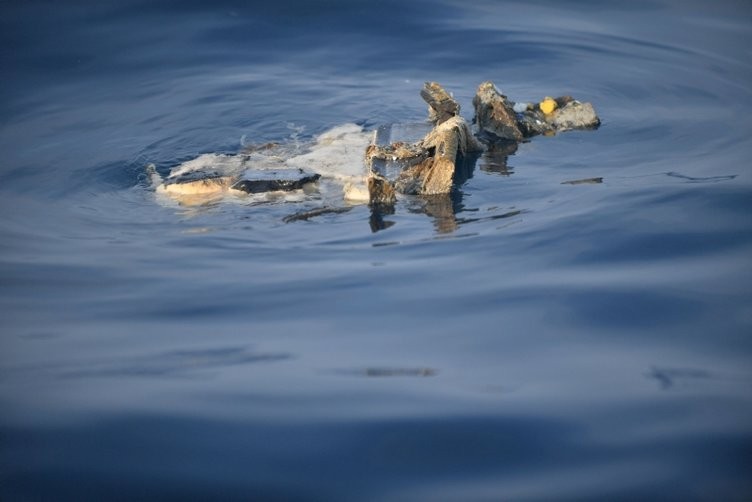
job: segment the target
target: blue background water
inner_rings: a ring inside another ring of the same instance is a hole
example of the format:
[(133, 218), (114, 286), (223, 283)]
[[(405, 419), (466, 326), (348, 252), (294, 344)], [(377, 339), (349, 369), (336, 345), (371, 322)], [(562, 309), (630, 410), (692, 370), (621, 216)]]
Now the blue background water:
[[(440, 500), (678, 498), (748, 499), (752, 494), (752, 261), (752, 142), (752, 10), (748, 2), (637, 1), (625, 2), (378, 1), (0, 2), (0, 235), (0, 498), (4, 500), (73, 499)], [(424, 80), (436, 80), (454, 93), (468, 119), (476, 86), (489, 78), (515, 101), (567, 93), (594, 103), (604, 123), (599, 130), (536, 138), (509, 158), (506, 172), (485, 157), (455, 197), (455, 216), (434, 216), (416, 201), (400, 201), (386, 229), (372, 233), (367, 207), (286, 225), (281, 219), (299, 208), (293, 204), (219, 205), (199, 210), (178, 210), (157, 205), (142, 172), (147, 161), (163, 169), (203, 152), (235, 152), (245, 143), (307, 139), (333, 126), (354, 121), (372, 129), (383, 123), (413, 121), (426, 116), (418, 92)], [(603, 176), (602, 185), (561, 185), (561, 181)]]

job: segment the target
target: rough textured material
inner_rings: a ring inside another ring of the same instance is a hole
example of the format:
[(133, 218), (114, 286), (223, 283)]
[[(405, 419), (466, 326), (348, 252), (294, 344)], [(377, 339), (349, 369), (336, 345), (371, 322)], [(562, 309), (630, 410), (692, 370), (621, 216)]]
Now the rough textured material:
[(434, 125), (438, 125), (451, 118), (459, 115), (460, 111), (460, 106), (448, 92), (436, 82), (426, 82), (423, 89), (420, 94), (423, 99), (429, 104), (429, 119)]
[(498, 91), (492, 82), (488, 81), (480, 85), (473, 100), (478, 137), (491, 146), (499, 142), (518, 142), (525, 138), (541, 134), (553, 134), (569, 130), (597, 128), (601, 123), (591, 104), (579, 102), (570, 96), (563, 96), (545, 99), (535, 105), (520, 107), (520, 113), (514, 112), (514, 104)]
[(573, 100), (564, 106), (554, 111), (551, 123), (554, 128), (557, 132), (565, 131), (575, 129), (583, 129), (594, 128), (600, 125), (600, 121), (591, 103), (583, 103)]
[(388, 205), (393, 204), (396, 200), (395, 190), (392, 184), (387, 179), (377, 175), (372, 175), (368, 178), (369, 202), (372, 205)]
[[(454, 116), (437, 125), (419, 142), (411, 145), (396, 143), (386, 146), (370, 145), (366, 151), (366, 161), (371, 172), (369, 183), (370, 200), (380, 202), (385, 198), (382, 193), (384, 183), (393, 185), (393, 189), (402, 193), (428, 195), (449, 193), (452, 187), (457, 161), (470, 152), (482, 150), (482, 146), (474, 138), (467, 123), (459, 116)], [(375, 165), (375, 161), (387, 159), (403, 163), (403, 168), (395, 180), (387, 180)]]
[[(365, 157), (369, 172), (369, 198), (372, 203), (388, 203), (395, 200), (394, 191), (407, 194), (424, 195), (446, 194), (451, 192), (457, 170), (457, 162), (472, 151), (481, 151), (485, 149), (476, 139), (465, 121), (459, 114), (460, 105), (436, 82), (427, 82), (421, 92), (421, 96), (429, 104), (429, 119), (435, 126), (420, 142), (412, 143), (371, 144), (366, 150)], [(492, 82), (488, 81), (480, 85), (473, 100), (478, 138), (485, 143), (489, 152), (499, 152), (513, 151), (517, 144), (525, 138), (538, 134), (551, 134), (565, 130), (597, 127), (600, 122), (592, 106), (588, 103), (581, 103), (570, 96), (546, 99), (536, 105), (524, 106), (519, 114), (514, 111), (514, 104), (501, 94)], [(399, 171), (397, 175), (387, 177), (387, 167), (397, 164)]]
[(456, 116), (440, 124), (426, 136), (422, 142), (423, 148), (433, 153), (431, 165), (425, 170), (419, 193), (427, 195), (447, 193), (451, 190), (453, 177), (455, 172), (455, 165), (459, 156), (464, 156), (468, 151), (477, 149), (471, 131), (462, 117)]
[(597, 128), (600, 124), (600, 120), (596, 114), (592, 104), (579, 102), (570, 96), (555, 97), (557, 108), (547, 115), (536, 106), (518, 115), (518, 124), (525, 137), (541, 134), (553, 134), (570, 130)]
[[(418, 125), (402, 124), (397, 137), (406, 141), (394, 141), (394, 124), (380, 127), (375, 133), (371, 144), (365, 148), (366, 177), (356, 171), (344, 176), (338, 170), (341, 166), (333, 161), (347, 155), (347, 149), (326, 150), (323, 155), (325, 166), (332, 162), (336, 169), (323, 174), (344, 181), (345, 200), (370, 203), (373, 208), (380, 208), (379, 214), (389, 214), (383, 209), (395, 203), (397, 193), (427, 196), (448, 195), (456, 183), (461, 183), (470, 176), (474, 162), (472, 152), (484, 151), (495, 160), (494, 167), (503, 173), (506, 169), (506, 159), (524, 138), (540, 134), (552, 134), (563, 131), (598, 127), (600, 122), (591, 103), (582, 103), (569, 96), (546, 98), (536, 104), (527, 103), (517, 107), (489, 81), (480, 84), (473, 100), (478, 140), (460, 114), (460, 104), (436, 82), (426, 82), (420, 94), (429, 106), (429, 120), (433, 126), (426, 134), (429, 123), (423, 122)], [(152, 164), (146, 169), (158, 192), (168, 193), (181, 203), (189, 201), (182, 196), (191, 196), (190, 203), (205, 203), (204, 195), (218, 197), (229, 192), (256, 193), (299, 190), (317, 181), (321, 175), (306, 173), (302, 168), (284, 169), (252, 169), (248, 165), (253, 154), (263, 153), (263, 159), (271, 160), (277, 158), (281, 145), (270, 143), (246, 148), (243, 155), (206, 154), (184, 163), (163, 180)], [(348, 130), (338, 132), (339, 136), (328, 133), (317, 140), (317, 146), (328, 146), (343, 134), (351, 134)], [(295, 156), (296, 161), (302, 166), (323, 154), (319, 149), (315, 157), (308, 153)], [(364, 147), (366, 138), (362, 136), (357, 151)], [(443, 201), (435, 207), (452, 207)], [(285, 165), (283, 160), (277, 159), (276, 163)], [(361, 136), (363, 132), (353, 125)]]
[[(474, 137), (468, 125), (459, 114), (459, 104), (436, 82), (428, 82), (420, 94), (429, 105), (429, 119), (435, 123), (435, 127), (421, 140), (413, 144), (398, 142), (387, 145), (371, 145), (366, 149), (365, 158), (370, 171), (369, 188), (371, 202), (381, 203), (386, 200), (395, 201), (394, 193), (389, 193), (386, 185), (401, 193), (425, 195), (446, 194), (451, 191), (455, 174), (457, 162), (470, 152), (483, 150), (482, 146)], [(378, 160), (399, 163), (401, 170), (395, 179), (387, 179), (379, 169)]]
[(475, 122), (478, 129), (478, 135), (481, 140), (490, 143), (498, 141), (520, 141), (524, 138), (517, 123), (517, 118), (513, 108), (513, 104), (507, 100), (507, 97), (500, 93), (492, 82), (488, 81), (480, 84), (473, 100), (475, 111)]
[(538, 109), (534, 108), (526, 111), (519, 115), (518, 120), (518, 125), (525, 138), (537, 135), (544, 134), (553, 134), (555, 131), (552, 125), (547, 119), (544, 113)]

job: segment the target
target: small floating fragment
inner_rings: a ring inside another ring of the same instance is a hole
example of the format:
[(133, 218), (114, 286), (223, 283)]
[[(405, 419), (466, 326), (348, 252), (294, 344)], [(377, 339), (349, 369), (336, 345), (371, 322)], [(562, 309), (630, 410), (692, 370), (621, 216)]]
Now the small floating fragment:
[(437, 375), (437, 369), (427, 367), (411, 368), (392, 368), (370, 367), (364, 371), (364, 375), (368, 377), (431, 377)]
[(283, 218), (283, 223), (291, 223), (297, 221), (307, 221), (312, 218), (327, 214), (341, 214), (350, 211), (353, 207), (330, 207), (326, 206), (324, 207), (316, 208), (311, 210), (307, 210), (294, 213)]
[(561, 182), (561, 184), (575, 185), (586, 184), (599, 184), (603, 182), (603, 177), (594, 177), (592, 178), (587, 178), (574, 180), (570, 180)]

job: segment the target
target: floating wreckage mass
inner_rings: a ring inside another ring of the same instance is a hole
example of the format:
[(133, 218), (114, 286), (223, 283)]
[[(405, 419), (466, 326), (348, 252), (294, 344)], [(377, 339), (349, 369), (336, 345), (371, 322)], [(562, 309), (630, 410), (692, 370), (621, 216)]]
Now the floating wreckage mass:
[[(514, 103), (501, 93), (491, 81), (480, 84), (473, 100), (475, 114), (472, 127), (460, 114), (460, 105), (445, 89), (435, 82), (427, 82), (420, 94), (428, 105), (428, 121), (424, 136), (416, 141), (399, 141), (401, 133), (408, 129), (413, 133), (418, 127), (400, 129), (398, 125), (380, 127), (372, 136), (354, 124), (337, 127), (318, 137), (313, 149), (303, 153), (291, 150), (289, 146), (274, 143), (248, 148), (236, 155), (204, 154), (175, 168), (163, 179), (152, 164), (147, 171), (158, 193), (166, 195), (182, 204), (201, 204), (229, 195), (243, 196), (263, 194), (268, 197), (274, 194), (316, 190), (316, 185), (325, 179), (335, 180), (344, 191), (344, 200), (350, 203), (366, 203), (381, 207), (394, 205), (398, 194), (428, 196), (450, 193), (457, 182), (458, 166), (470, 155), (486, 151), (514, 151), (517, 145), (535, 135), (550, 135), (574, 129), (595, 129), (601, 124), (592, 104), (578, 101), (570, 96), (546, 97), (537, 103)], [(353, 150), (365, 152), (365, 167), (353, 162)]]

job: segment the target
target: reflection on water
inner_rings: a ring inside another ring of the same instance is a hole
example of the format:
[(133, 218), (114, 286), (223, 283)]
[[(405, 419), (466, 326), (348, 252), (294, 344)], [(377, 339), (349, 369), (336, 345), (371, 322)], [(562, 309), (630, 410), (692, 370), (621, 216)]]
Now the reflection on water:
[(439, 194), (435, 195), (427, 195), (421, 197), (421, 208), (423, 212), (434, 219), (434, 223), (437, 233), (442, 234), (451, 233), (455, 231), (458, 227), (456, 216), (457, 210), (461, 205), (462, 199), (460, 195), (454, 194)]
[(485, 172), (494, 173), (506, 176), (513, 174), (513, 170), (508, 164), (508, 160), (510, 156), (514, 155), (518, 148), (517, 142), (504, 142), (495, 144), (492, 148), (486, 151), (482, 154), (480, 165), (480, 169)]

